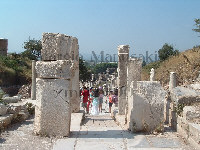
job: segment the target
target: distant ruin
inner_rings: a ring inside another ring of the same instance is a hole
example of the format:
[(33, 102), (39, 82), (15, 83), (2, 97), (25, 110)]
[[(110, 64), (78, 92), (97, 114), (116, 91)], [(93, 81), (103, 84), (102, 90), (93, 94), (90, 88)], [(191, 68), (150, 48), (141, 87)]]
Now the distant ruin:
[(8, 46), (8, 39), (4, 39), (0, 38), (0, 55), (7, 56)]

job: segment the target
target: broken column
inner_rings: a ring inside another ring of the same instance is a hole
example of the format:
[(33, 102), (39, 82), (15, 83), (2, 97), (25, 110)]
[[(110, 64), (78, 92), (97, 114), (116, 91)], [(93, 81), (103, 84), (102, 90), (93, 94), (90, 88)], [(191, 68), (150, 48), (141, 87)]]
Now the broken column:
[(73, 37), (62, 34), (44, 33), (42, 41), (42, 49), (41, 51), (42, 61), (36, 61), (36, 72), (37, 76), (36, 83), (36, 97), (35, 118), (35, 122), (34, 131), (36, 134), (54, 136), (68, 136), (70, 132), (71, 110), (71, 102), (73, 103), (72, 99), (73, 93), (77, 94), (72, 88), (72, 81), (74, 81), (73, 77), (75, 76), (75, 71), (77, 68), (77, 61), (72, 60), (72, 55), (75, 54), (73, 51), (77, 43), (77, 39)]
[(153, 67), (150, 72), (150, 81), (155, 81), (155, 71)]
[[(129, 97), (131, 96), (130, 89), (131, 82), (136, 81), (140, 81), (141, 79), (142, 64), (143, 60), (139, 58), (130, 58), (128, 63), (127, 74), (128, 72), (127, 79), (127, 88), (126, 92), (127, 96), (126, 103), (127, 101), (126, 107), (126, 117), (127, 119), (130, 117), (127, 117), (128, 116), (132, 113), (130, 112), (133, 106), (130, 104), (133, 102), (130, 102), (130, 98)], [(128, 121), (129, 123), (129, 120), (127, 120)]]
[(169, 86), (169, 90), (171, 90), (177, 86), (176, 77), (176, 73), (174, 72), (170, 72), (170, 77)]
[(36, 100), (36, 73), (35, 69), (36, 61), (34, 60), (32, 60), (32, 79), (31, 92), (31, 98), (32, 100)]
[(118, 107), (119, 111), (119, 115), (125, 115), (126, 100), (126, 96), (127, 80), (127, 68), (129, 57), (129, 46), (127, 45), (122, 45), (118, 46), (118, 81), (119, 79), (118, 84), (118, 100), (119, 102)]

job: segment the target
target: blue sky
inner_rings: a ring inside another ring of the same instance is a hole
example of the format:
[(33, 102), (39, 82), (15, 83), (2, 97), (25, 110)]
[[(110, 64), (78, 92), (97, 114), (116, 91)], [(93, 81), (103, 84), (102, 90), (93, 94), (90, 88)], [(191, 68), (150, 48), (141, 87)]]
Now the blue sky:
[(43, 32), (61, 33), (77, 37), (79, 41), (80, 53), (84, 55), (91, 55), (91, 51), (95, 51), (98, 55), (102, 50), (109, 54), (117, 53), (117, 45), (127, 44), (130, 45), (130, 54), (144, 54), (146, 50), (150, 53), (155, 53), (165, 43), (169, 43), (174, 45), (174, 47), (182, 51), (191, 48), (195, 45), (200, 44), (200, 39), (197, 34), (193, 31), (195, 18), (200, 18), (200, 0), (31, 0), (0, 0), (0, 38), (7, 38), (9, 43), (8, 52), (16, 52), (18, 53), (23, 51), (23, 44), (29, 37), (41, 40)]

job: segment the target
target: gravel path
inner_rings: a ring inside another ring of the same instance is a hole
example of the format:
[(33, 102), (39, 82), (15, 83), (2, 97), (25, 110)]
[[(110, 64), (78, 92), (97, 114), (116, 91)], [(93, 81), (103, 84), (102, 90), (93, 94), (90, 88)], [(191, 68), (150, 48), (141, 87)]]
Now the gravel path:
[(5, 131), (1, 133), (0, 142), (0, 149), (7, 150), (47, 150), (51, 149), (53, 142), (56, 139), (52, 139), (47, 137), (43, 137), (37, 136), (33, 134), (33, 123), (34, 119), (33, 117), (29, 119), (22, 123), (17, 123), (12, 125)]

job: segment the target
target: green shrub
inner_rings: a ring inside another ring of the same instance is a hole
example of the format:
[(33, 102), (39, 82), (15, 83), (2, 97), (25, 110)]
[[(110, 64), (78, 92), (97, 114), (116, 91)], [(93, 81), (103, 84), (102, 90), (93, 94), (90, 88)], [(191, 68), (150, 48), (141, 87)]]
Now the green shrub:
[(31, 116), (32, 115), (35, 113), (35, 108), (33, 104), (31, 103), (26, 103), (25, 105), (27, 109), (27, 110)]

